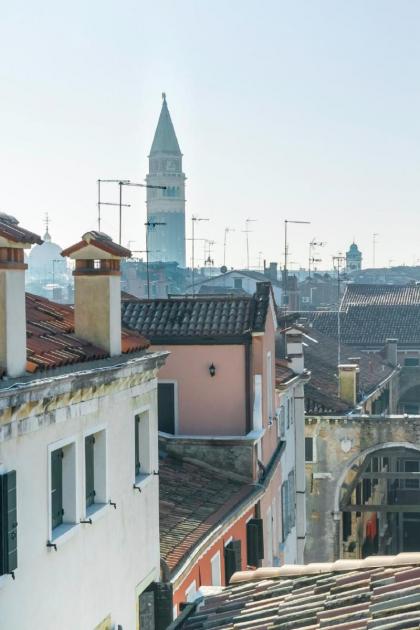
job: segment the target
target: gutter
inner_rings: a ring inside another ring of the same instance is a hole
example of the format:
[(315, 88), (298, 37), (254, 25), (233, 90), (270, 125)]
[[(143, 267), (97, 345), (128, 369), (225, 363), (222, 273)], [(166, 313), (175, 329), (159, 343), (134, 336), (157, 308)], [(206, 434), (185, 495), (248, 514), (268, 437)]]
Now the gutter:
[(259, 500), (264, 494), (277, 469), (286, 446), (285, 442), (281, 441), (272, 457), (270, 462), (266, 468), (266, 472), (262, 480), (248, 484), (254, 489), (251, 494), (243, 499), (233, 508), (225, 516), (216, 526), (192, 551), (182, 562), (181, 566), (177, 567), (176, 573), (172, 574), (169, 581), (174, 584), (182, 578), (184, 573), (191, 569), (198, 557), (204, 553), (209, 542), (217, 540), (225, 529), (239, 518)]

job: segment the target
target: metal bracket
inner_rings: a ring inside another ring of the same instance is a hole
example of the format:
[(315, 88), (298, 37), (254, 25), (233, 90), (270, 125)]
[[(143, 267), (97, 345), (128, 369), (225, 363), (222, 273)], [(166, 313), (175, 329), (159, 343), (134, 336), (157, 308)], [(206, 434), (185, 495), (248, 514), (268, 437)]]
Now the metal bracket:
[(80, 520), (80, 524), (91, 524), (92, 526), (92, 519), (91, 518), (84, 520)]
[(57, 551), (57, 546), (54, 542), (53, 544), (49, 539), (46, 544), (47, 548), (54, 548), (55, 551)]
[(113, 509), (117, 509), (117, 505), (116, 503), (111, 501), (112, 500), (109, 500), (109, 504), (115, 508)]
[(140, 494), (142, 492), (141, 488), (137, 485), (134, 482), (133, 486), (133, 490), (134, 489), (139, 491)]
[(159, 475), (159, 471), (153, 471), (153, 475), (159, 476), (157, 475)]

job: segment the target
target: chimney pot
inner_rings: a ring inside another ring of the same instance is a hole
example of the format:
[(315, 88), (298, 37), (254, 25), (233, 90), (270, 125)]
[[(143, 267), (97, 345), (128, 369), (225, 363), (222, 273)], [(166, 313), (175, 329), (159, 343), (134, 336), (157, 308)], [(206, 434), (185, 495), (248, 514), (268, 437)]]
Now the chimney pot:
[(358, 377), (360, 370), (359, 366), (356, 364), (342, 364), (338, 366), (339, 378), (339, 397), (353, 407), (357, 404), (358, 384)]

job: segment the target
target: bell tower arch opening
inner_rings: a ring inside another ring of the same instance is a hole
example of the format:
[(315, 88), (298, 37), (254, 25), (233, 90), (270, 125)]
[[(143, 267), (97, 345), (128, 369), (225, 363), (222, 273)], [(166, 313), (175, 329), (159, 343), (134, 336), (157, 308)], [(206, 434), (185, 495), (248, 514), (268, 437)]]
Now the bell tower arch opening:
[(344, 471), (337, 487), (336, 499), (337, 507), (336, 515), (339, 521), (339, 540), (340, 558), (362, 558), (372, 555), (393, 555), (403, 552), (420, 551), (420, 448), (410, 444), (391, 444), (372, 449), (356, 457)]

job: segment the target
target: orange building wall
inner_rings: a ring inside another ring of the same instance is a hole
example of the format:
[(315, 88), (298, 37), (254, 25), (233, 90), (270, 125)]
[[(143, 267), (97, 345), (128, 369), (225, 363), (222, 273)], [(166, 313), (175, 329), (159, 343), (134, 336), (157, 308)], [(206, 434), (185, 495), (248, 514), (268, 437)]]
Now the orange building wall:
[[(244, 435), (246, 431), (246, 398), (245, 375), (245, 345), (181, 345), (153, 346), (153, 350), (168, 349), (170, 353), (165, 364), (159, 371), (159, 380), (175, 380), (178, 384), (178, 435)], [(209, 375), (209, 366), (213, 363), (216, 369), (215, 377)]]
[(224, 574), (225, 570), (224, 563), (224, 546), (231, 537), (235, 540), (241, 540), (241, 549), (242, 569), (246, 569), (247, 564), (246, 525), (247, 521), (254, 516), (255, 507), (249, 509), (246, 513), (231, 526), (225, 530), (221, 536), (212, 545), (196, 563), (188, 573), (188, 574), (174, 591), (173, 598), (173, 603), (177, 605), (177, 609), (179, 614), (179, 604), (186, 601), (186, 597), (185, 592), (195, 579), (197, 591), (202, 586), (207, 586), (212, 584), (211, 579), (211, 559), (219, 550), (221, 558), (221, 583), (225, 586)]

